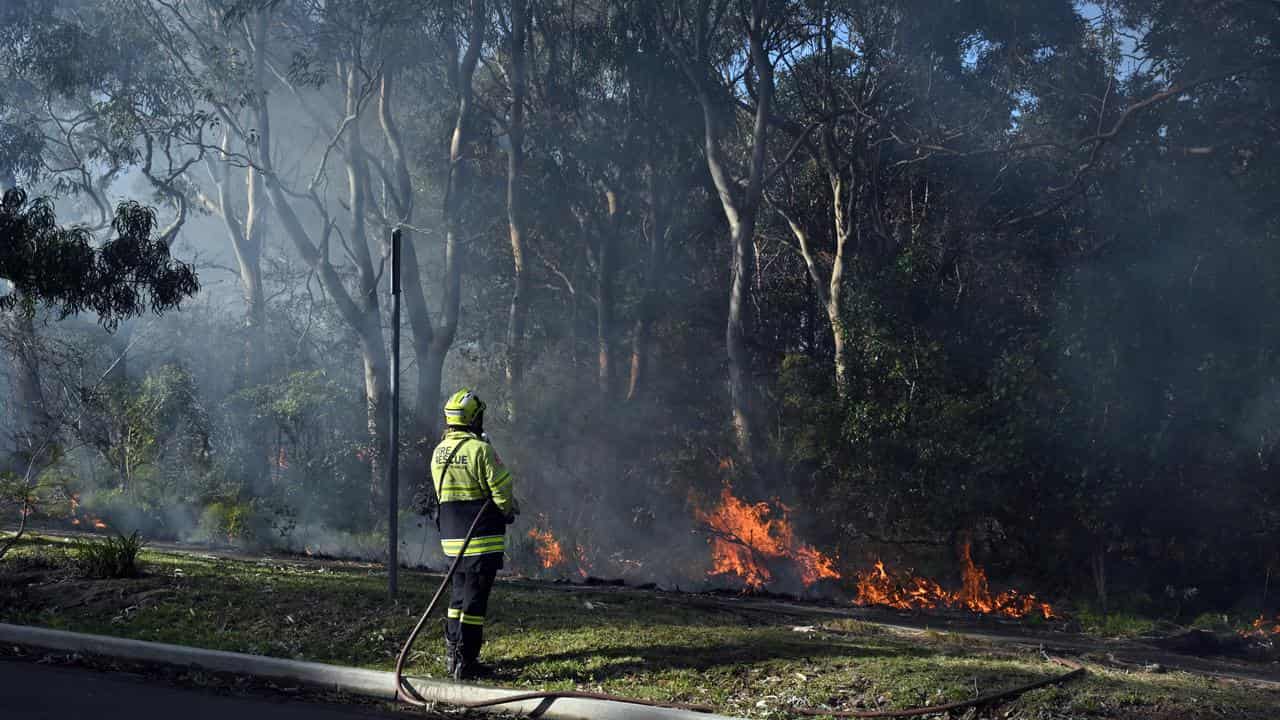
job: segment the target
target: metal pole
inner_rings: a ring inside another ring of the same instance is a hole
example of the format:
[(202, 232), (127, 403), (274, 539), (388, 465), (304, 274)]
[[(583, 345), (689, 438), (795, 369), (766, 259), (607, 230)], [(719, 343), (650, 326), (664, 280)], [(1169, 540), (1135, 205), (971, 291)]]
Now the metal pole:
[(398, 227), (392, 233), (391, 293), (392, 297), (392, 334), (390, 380), (391, 407), (390, 412), (390, 436), (387, 461), (389, 517), (388, 590), (390, 597), (395, 598), (398, 588), (398, 506), (399, 484), (398, 480), (399, 460), (399, 416), (400, 330), (400, 279), (401, 257), (401, 231)]

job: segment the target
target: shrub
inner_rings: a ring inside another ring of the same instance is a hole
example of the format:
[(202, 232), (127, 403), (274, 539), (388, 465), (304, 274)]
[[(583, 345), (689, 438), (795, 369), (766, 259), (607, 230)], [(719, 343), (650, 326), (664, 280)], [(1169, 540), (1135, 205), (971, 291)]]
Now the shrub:
[(202, 512), (196, 537), (201, 540), (216, 543), (243, 544), (253, 540), (255, 535), (253, 521), (254, 509), (250, 503), (231, 499), (212, 501)]
[(77, 563), (84, 574), (89, 577), (102, 578), (119, 578), (136, 577), (139, 573), (137, 558), (145, 543), (140, 534), (136, 531), (127, 537), (122, 534), (115, 538), (106, 538), (99, 540), (78, 541), (75, 546), (74, 553)]
[(1235, 625), (1226, 614), (1220, 613), (1202, 613), (1193, 620), (1191, 624), (1191, 628), (1225, 634), (1233, 632)]
[(1086, 607), (1077, 610), (1076, 618), (1088, 633), (1109, 637), (1135, 637), (1150, 634), (1155, 630), (1155, 621), (1132, 612), (1116, 611), (1101, 613), (1095, 609)]

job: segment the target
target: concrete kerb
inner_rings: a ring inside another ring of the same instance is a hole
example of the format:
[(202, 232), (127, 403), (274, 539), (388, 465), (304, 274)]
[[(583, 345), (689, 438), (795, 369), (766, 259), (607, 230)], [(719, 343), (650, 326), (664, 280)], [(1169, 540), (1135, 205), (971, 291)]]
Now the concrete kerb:
[[(230, 652), (0, 623), (0, 642), (89, 655), (97, 655), (129, 660), (279, 679), (391, 701), (396, 697), (393, 673)], [(484, 709), (491, 712), (526, 715), (554, 720), (739, 720), (728, 716), (664, 708), (654, 708), (609, 701), (574, 698), (561, 698), (552, 700), (530, 700)], [(417, 678), (406, 678), (423, 699), (449, 705), (461, 702), (476, 702), (523, 694), (530, 691), (482, 686)]]

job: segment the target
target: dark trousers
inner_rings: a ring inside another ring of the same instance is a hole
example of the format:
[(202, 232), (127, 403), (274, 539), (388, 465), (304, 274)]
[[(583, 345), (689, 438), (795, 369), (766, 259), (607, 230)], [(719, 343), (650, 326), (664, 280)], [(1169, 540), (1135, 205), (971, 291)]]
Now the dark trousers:
[(483, 643), (483, 632), (489, 597), (496, 575), (497, 567), (482, 567), (474, 571), (458, 570), (452, 579), (451, 596), (446, 625), (448, 640), (459, 644), (462, 657), (465, 662), (472, 663), (476, 661)]

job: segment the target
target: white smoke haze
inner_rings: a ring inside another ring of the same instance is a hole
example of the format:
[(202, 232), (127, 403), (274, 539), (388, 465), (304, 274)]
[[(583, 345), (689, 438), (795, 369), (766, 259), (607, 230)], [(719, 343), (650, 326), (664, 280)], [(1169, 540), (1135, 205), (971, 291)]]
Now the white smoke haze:
[[(752, 64), (745, 3), (699, 39), (690, 3), (534, 1), (523, 46), (515, 43), (510, 3), (205, 0), (8, 0), (0, 15), (0, 81), (0, 183), (54, 199), (59, 220), (109, 237), (109, 209), (128, 199), (154, 206), (174, 256), (197, 267), (202, 289), (175, 311), (129, 319), (108, 333), (91, 313), (61, 319), (53, 309), (2, 315), (4, 488), (17, 479), (44, 437), (55, 440), (38, 460), (37, 519), (61, 527), (93, 521), (151, 538), (379, 561), (387, 557), (386, 447), (389, 441), (390, 233), (400, 227), (406, 243), (400, 376), (400, 562), (440, 567), (435, 525), (411, 509), (440, 429), (442, 398), (466, 385), (489, 402), (486, 430), (514, 475), (523, 513), (510, 532), (508, 571), (550, 579), (615, 579), (685, 589), (750, 587), (743, 575), (717, 571), (716, 542), (731, 543), (771, 574), (758, 590), (841, 598), (876, 560), (929, 577), (959, 579), (961, 546), (1002, 586), (1013, 583), (1106, 605), (1108, 590), (1150, 597), (1168, 582), (1209, 586), (1199, 611), (1247, 603), (1279, 561), (1274, 467), (1280, 448), (1275, 312), (1274, 128), (1224, 117), (1272, 118), (1273, 69), (1185, 90), (1196, 101), (1140, 104), (1168, 84), (1155, 61), (1219, 74), (1261, 29), (1222, 20), (1224, 58), (1162, 44), (1189, 20), (1139, 3), (1101, 4), (769, 3), (768, 74)], [(727, 485), (746, 508), (765, 503), (754, 539), (718, 532), (706, 521)], [(800, 548), (828, 557), (842, 578), (802, 578)], [(1179, 504), (1205, 509), (1195, 522), (1177, 523)]]

